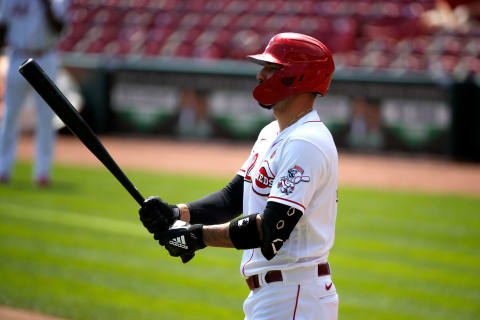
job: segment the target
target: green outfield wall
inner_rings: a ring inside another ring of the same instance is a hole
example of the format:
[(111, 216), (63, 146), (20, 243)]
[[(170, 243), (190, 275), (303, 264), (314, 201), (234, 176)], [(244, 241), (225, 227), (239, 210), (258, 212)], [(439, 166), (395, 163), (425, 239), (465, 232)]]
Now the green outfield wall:
[[(260, 67), (247, 62), (231, 61), (213, 61), (182, 59), (115, 59), (102, 56), (73, 55), (63, 55), (63, 65), (80, 83), (85, 100), (84, 115), (97, 132), (129, 133), (178, 137), (190, 139), (211, 139), (252, 140), (264, 125), (273, 120), (271, 113), (258, 107), (250, 93), (256, 85), (255, 76)], [(480, 116), (479, 85), (464, 79), (454, 79), (441, 74), (410, 73), (399, 70), (381, 71), (358, 69), (341, 69), (336, 71), (327, 97), (317, 100), (315, 107), (331, 131), (340, 149), (364, 152), (400, 152), (439, 155), (480, 162), (480, 130), (476, 124)]]

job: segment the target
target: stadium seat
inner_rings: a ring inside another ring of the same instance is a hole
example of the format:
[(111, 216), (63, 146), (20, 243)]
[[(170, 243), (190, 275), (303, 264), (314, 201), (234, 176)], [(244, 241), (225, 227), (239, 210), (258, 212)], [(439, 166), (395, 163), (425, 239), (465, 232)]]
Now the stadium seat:
[(253, 9), (252, 13), (257, 13), (265, 15), (269, 15), (275, 11), (279, 3), (279, 1), (278, 1), (261, 0), (256, 2), (256, 4)]
[(234, 0), (225, 6), (223, 12), (238, 14), (243, 13), (249, 10), (250, 5), (249, 1), (245, 0)]
[(67, 52), (74, 51), (74, 47), (78, 40), (79, 39), (68, 38), (66, 38), (62, 40), (59, 45), (59, 50), (65, 52)]
[(88, 54), (112, 54), (117, 55), (142, 54), (153, 57), (161, 55), (210, 59), (244, 59), (246, 54), (261, 51), (268, 40), (276, 33), (284, 31), (302, 32), (318, 38), (334, 52), (339, 67), (356, 67), (404, 69), (428, 72), (458, 72), (470, 68), (477, 70), (480, 51), (479, 30), (460, 33), (425, 30), (419, 20), (424, 12), (435, 6), (435, 0), (327, 0), (323, 1), (305, 0), (292, 1), (280, 0), (120, 0), (72, 0), (70, 11), (71, 22), (59, 49), (65, 52), (84, 52)]
[(183, 42), (177, 46), (175, 52), (174, 51), (174, 56), (179, 57), (190, 57), (192, 56), (193, 48), (191, 44), (186, 42)]
[(224, 58), (224, 50), (218, 45), (214, 43), (213, 44), (206, 46), (199, 46), (194, 48), (192, 52), (192, 57), (197, 58), (213, 60), (218, 59)]
[(235, 24), (237, 19), (238, 19), (238, 15), (234, 14), (220, 12), (211, 17), (210, 21), (209, 22), (206, 26), (207, 28), (214, 29), (223, 29)]
[(110, 43), (102, 40), (96, 40), (92, 42), (91, 42), (85, 50), (84, 52), (86, 53), (93, 54), (99, 54), (103, 52), (105, 47)]

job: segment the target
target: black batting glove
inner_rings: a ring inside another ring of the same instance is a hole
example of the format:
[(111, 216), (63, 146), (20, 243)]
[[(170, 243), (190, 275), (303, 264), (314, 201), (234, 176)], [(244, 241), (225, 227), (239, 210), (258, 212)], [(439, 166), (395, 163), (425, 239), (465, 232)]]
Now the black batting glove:
[(159, 244), (165, 246), (171, 256), (176, 257), (181, 256), (183, 263), (185, 263), (192, 259), (195, 251), (202, 249), (206, 247), (203, 240), (203, 225), (197, 224), (192, 225), (182, 221), (178, 221), (174, 226), (167, 231), (155, 233), (154, 238), (159, 241)]
[(151, 196), (147, 198), (139, 209), (140, 219), (146, 229), (151, 233), (160, 232), (168, 230), (172, 226), (175, 221), (179, 219), (180, 215), (179, 210), (176, 206), (170, 205), (158, 197)]

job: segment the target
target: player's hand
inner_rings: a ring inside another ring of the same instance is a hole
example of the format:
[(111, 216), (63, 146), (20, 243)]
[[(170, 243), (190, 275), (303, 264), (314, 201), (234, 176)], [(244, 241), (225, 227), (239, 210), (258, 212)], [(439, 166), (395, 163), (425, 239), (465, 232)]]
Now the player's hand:
[(139, 209), (140, 219), (143, 224), (147, 230), (151, 233), (161, 232), (168, 230), (172, 226), (175, 221), (179, 219), (179, 210), (174, 206), (170, 205), (158, 197), (148, 197), (143, 203)]
[(192, 259), (195, 251), (202, 249), (206, 247), (203, 240), (203, 225), (197, 224), (192, 225), (188, 223), (179, 220), (167, 231), (155, 233), (154, 238), (159, 241), (160, 245), (165, 246), (171, 256), (178, 257), (179, 255), (184, 263), (185, 263)]

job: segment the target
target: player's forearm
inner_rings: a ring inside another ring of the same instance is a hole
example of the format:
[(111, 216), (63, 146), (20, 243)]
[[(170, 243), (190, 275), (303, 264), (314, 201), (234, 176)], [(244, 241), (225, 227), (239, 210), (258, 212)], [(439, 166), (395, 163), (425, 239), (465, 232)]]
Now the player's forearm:
[(227, 222), (226, 224), (207, 226), (203, 226), (203, 240), (205, 245), (209, 246), (218, 247), (233, 248), (234, 246), (230, 238), (229, 233), (229, 225)]
[[(233, 244), (230, 239), (229, 234), (229, 224), (228, 223), (224, 224), (220, 224), (208, 226), (204, 225), (203, 228), (203, 240), (206, 246), (220, 247), (233, 248)], [(187, 205), (183, 204), (177, 204), (178, 209), (179, 207), (180, 220), (187, 222), (190, 222), (190, 211)]]

